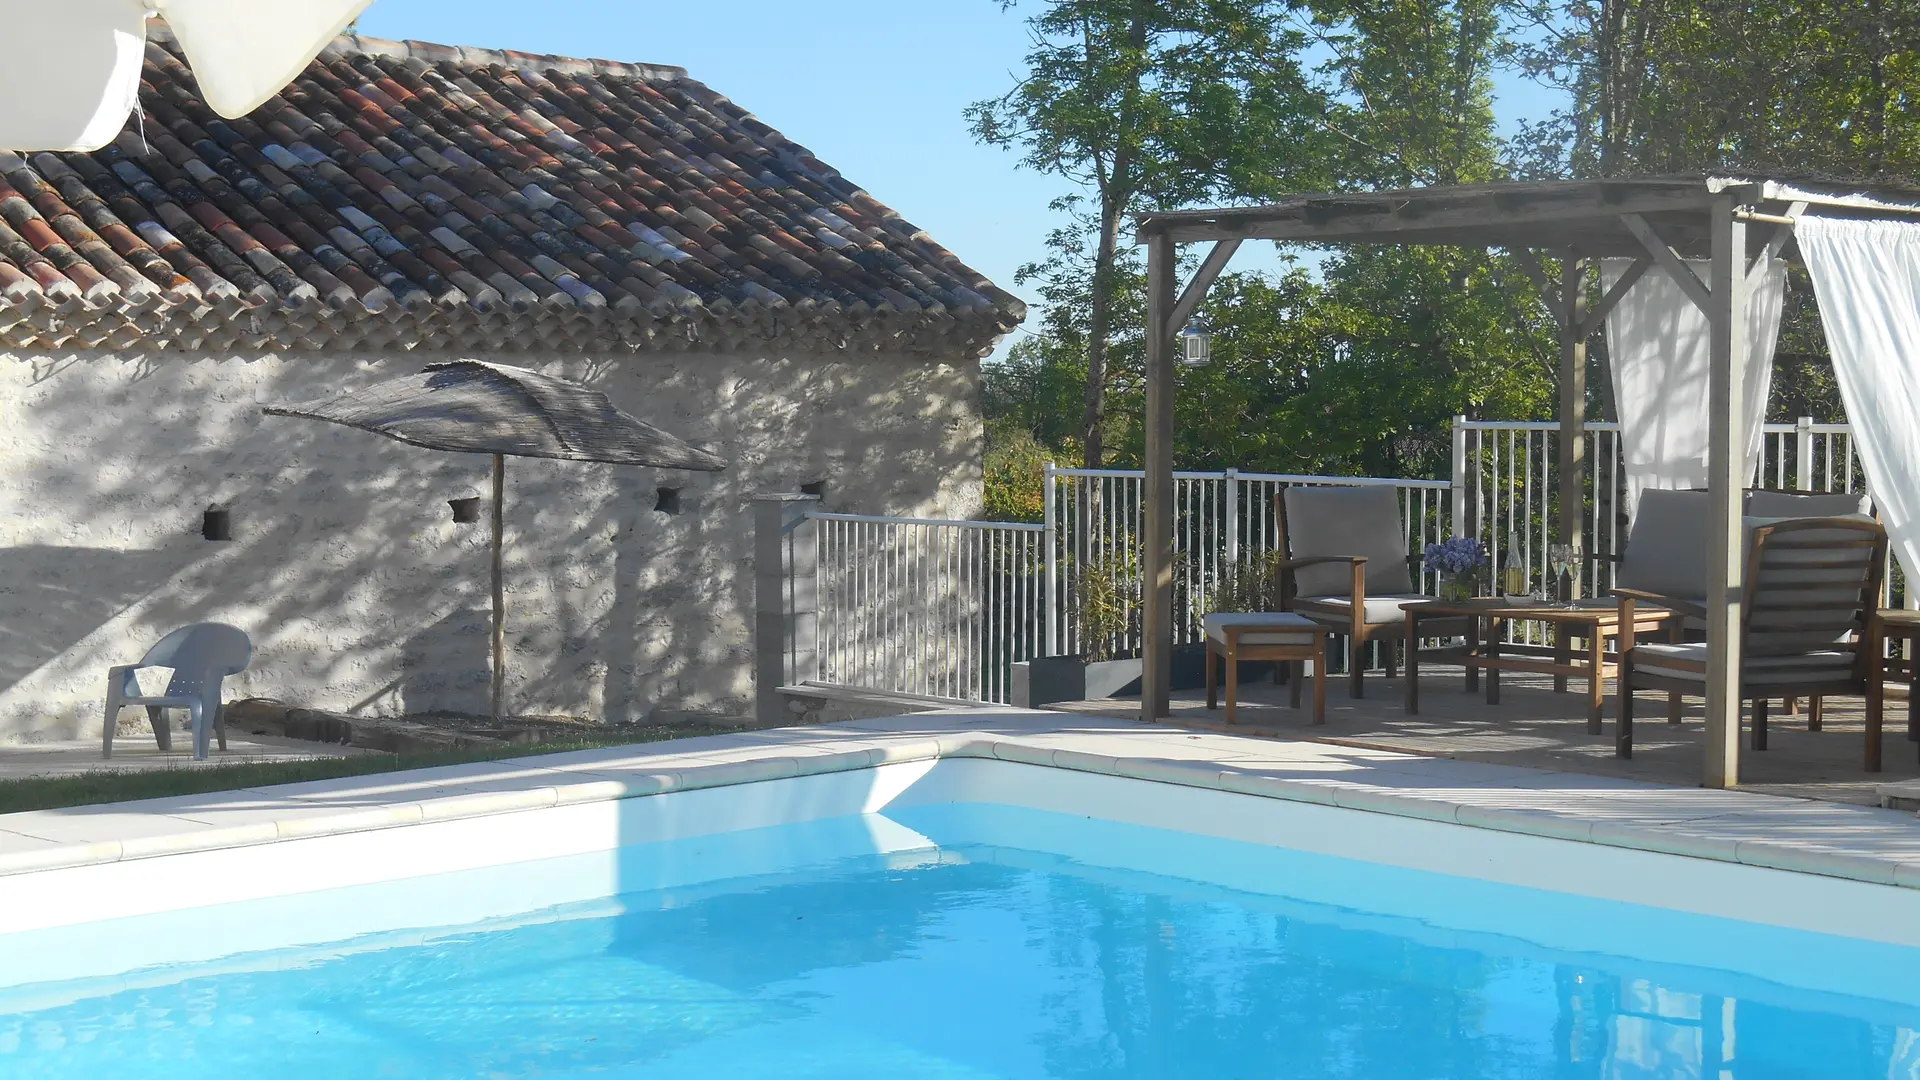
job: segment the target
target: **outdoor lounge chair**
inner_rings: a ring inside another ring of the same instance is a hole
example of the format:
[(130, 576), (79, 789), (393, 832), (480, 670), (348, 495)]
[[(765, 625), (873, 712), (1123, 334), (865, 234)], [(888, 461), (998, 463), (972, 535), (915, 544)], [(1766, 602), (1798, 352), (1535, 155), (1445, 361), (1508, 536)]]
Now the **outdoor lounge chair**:
[[(1710, 496), (1704, 489), (1649, 489), (1641, 492), (1625, 550), (1619, 554), (1596, 556), (1616, 563), (1613, 578), (1616, 589), (1632, 590), (1643, 602), (1653, 602), (1677, 613), (1670, 629), (1674, 640), (1697, 639), (1704, 630), (1705, 583), (1709, 570), (1706, 552), (1709, 538)], [(1749, 490), (1744, 494), (1745, 516), (1772, 519), (1865, 515), (1872, 505), (1863, 494), (1762, 490)], [(1817, 731), (1821, 723), (1821, 702), (1817, 695), (1809, 701), (1808, 728)], [(1669, 722), (1680, 721), (1680, 695), (1670, 696)], [(1796, 695), (1782, 695), (1790, 713), (1796, 710)]]
[[(111, 758), (113, 740), (120, 710), (127, 706), (146, 706), (159, 750), (171, 750), (171, 737), (166, 718), (167, 708), (188, 708), (191, 718), (195, 760), (208, 758), (208, 724), (217, 730), (220, 749), (228, 749), (221, 705), (222, 679), (245, 670), (250, 662), (252, 649), (248, 635), (233, 626), (219, 623), (199, 623), (176, 629), (152, 647), (138, 663), (109, 669), (103, 737), (103, 758)], [(172, 668), (168, 685), (161, 695), (142, 695), (135, 673), (150, 668)]]
[[(1285, 489), (1279, 502), (1276, 546), (1283, 555), (1280, 565), (1282, 610), (1300, 613), (1349, 637), (1348, 676), (1351, 697), (1362, 698), (1366, 644), (1382, 641), (1387, 677), (1395, 675), (1395, 645), (1406, 643), (1406, 616), (1403, 603), (1437, 599), (1415, 589), (1412, 569), (1422, 556), (1408, 554), (1407, 530), (1402, 520), (1398, 492), (1385, 486), (1296, 486)], [(1423, 628), (1437, 636), (1466, 635), (1469, 619), (1422, 621)]]
[[(1866, 770), (1880, 770), (1882, 708), (1879, 673), (1875, 669), (1879, 646), (1877, 607), (1888, 539), (1882, 526), (1868, 517), (1789, 518), (1747, 518), (1747, 579), (1741, 629), (1742, 664), (1739, 697), (1752, 703), (1752, 747), (1767, 749), (1768, 700), (1777, 697), (1860, 693), (1866, 700)], [(1633, 690), (1666, 690), (1670, 696), (1703, 694), (1707, 667), (1706, 643), (1636, 643), (1633, 639), (1633, 605), (1646, 600), (1671, 608), (1674, 598), (1617, 586), (1622, 609), (1617, 756), (1632, 757)], [(1704, 605), (1693, 611), (1704, 619)]]

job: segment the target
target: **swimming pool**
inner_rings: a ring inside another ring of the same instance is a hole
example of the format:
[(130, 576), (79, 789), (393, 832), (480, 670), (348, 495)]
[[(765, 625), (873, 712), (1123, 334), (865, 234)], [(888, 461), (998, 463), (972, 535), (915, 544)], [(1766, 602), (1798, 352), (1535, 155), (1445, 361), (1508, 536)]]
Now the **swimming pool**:
[[(1920, 948), (1872, 926), (1910, 898), (1901, 890), (1367, 814), (994, 762), (942, 762), (902, 778), (809, 778), (707, 792), (676, 810), (660, 799), (626, 800), (620, 845), (541, 858), (0, 935), (0, 1075), (10, 1078), (386, 1077), (1623, 1077), (1910, 1076), (1920, 1064)], [(1699, 911), (1686, 895), (1729, 888), (1740, 919)], [(883, 804), (877, 812), (849, 813), (839, 792)], [(1846, 910), (1808, 913), (1812, 898)]]

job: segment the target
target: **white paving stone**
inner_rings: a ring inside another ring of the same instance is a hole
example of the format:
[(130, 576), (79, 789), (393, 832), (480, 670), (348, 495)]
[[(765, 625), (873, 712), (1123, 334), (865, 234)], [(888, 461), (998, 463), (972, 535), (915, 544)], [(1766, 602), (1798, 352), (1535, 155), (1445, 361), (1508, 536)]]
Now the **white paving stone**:
[(587, 750), (501, 761), (106, 806), (0, 815), (0, 873), (321, 835), (778, 778), (944, 756), (983, 757), (1456, 823), (1471, 826), (1920, 887), (1920, 820), (1906, 812), (1428, 757), (1367, 747), (1275, 740), (1033, 710), (976, 709), (882, 718), (836, 725), (714, 735), (674, 742)]

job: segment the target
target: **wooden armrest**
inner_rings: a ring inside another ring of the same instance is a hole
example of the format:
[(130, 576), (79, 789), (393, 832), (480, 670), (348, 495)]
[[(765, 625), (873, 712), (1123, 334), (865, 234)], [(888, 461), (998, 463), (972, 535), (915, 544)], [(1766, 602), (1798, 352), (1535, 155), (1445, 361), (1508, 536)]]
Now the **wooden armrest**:
[(1692, 615), (1703, 618), (1706, 614), (1705, 606), (1698, 602), (1630, 588), (1616, 587), (1610, 591), (1615, 596), (1647, 602), (1683, 615)]
[(1320, 556), (1283, 560), (1277, 565), (1280, 570), (1290, 570), (1306, 566), (1329, 563), (1345, 563), (1354, 564), (1367, 562), (1366, 557), (1362, 556)]

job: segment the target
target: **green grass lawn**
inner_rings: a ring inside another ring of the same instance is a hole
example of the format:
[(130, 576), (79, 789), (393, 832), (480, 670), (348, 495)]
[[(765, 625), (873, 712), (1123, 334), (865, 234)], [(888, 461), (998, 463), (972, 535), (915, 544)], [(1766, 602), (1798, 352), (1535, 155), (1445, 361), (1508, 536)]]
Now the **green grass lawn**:
[(174, 768), (129, 772), (95, 771), (72, 776), (38, 777), (0, 781), (0, 813), (4, 813), (196, 794), (560, 752), (657, 741), (714, 733), (712, 726), (677, 724), (610, 729), (606, 735), (558, 742), (481, 747), (428, 753), (393, 754), (377, 753), (297, 761), (245, 763), (198, 768)]

